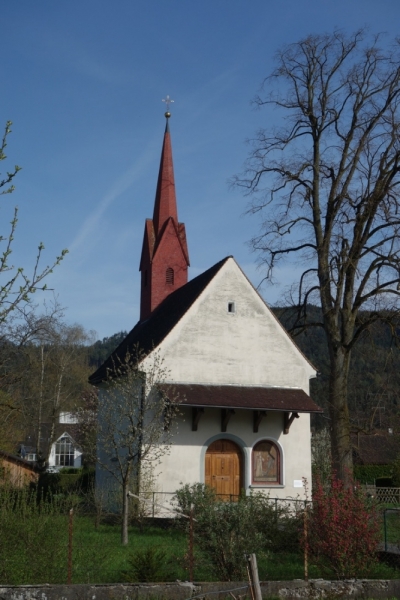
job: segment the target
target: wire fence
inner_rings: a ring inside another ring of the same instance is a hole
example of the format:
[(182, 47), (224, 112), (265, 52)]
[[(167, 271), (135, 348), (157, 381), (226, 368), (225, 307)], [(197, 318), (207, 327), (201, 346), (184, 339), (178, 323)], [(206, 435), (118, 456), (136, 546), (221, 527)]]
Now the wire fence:
[[(174, 581), (218, 581), (215, 565), (203, 551), (200, 542), (201, 532), (195, 519), (178, 520), (172, 512), (178, 508), (174, 493), (153, 491), (140, 494), (131, 516), (128, 547), (121, 546), (121, 525), (118, 515), (103, 511), (101, 515), (83, 509), (79, 501), (72, 512), (68, 510), (62, 515), (55, 512), (32, 512), (32, 518), (26, 513), (19, 517), (10, 503), (8, 516), (4, 515), (4, 532), (0, 529), (3, 551), (0, 547), (0, 584), (18, 585), (32, 583), (106, 583)], [(306, 544), (301, 542), (309, 535), (307, 515), (313, 503), (298, 498), (270, 498), (264, 497), (265, 518), (259, 532), (264, 541), (264, 550), (257, 555), (259, 572), (261, 581), (316, 578), (323, 576), (316, 566), (309, 563)], [(382, 520), (382, 541), (379, 550), (400, 555), (400, 506), (393, 504), (378, 504)], [(239, 505), (242, 496), (219, 495), (220, 505)], [(228, 538), (221, 547), (226, 550), (231, 543)], [(250, 542), (246, 552), (252, 552)], [(118, 497), (109, 497), (117, 503)], [(382, 494), (384, 501), (389, 497)]]

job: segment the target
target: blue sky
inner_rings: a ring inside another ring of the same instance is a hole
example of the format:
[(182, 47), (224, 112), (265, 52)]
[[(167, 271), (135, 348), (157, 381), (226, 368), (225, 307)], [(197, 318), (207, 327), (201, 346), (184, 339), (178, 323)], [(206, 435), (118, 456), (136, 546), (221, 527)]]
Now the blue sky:
[[(13, 264), (30, 269), (40, 240), (46, 245), (43, 264), (49, 263), (65, 247), (70, 252), (47, 282), (65, 308), (66, 320), (96, 331), (99, 338), (133, 327), (139, 315), (139, 262), (145, 217), (151, 217), (165, 120), (163, 99), (168, 93), (175, 101), (171, 108), (171, 128), (179, 217), (186, 225), (193, 277), (231, 253), (256, 286), (263, 277), (246, 243), (259, 226), (255, 217), (245, 216), (246, 201), (240, 193), (231, 191), (226, 181), (241, 170), (248, 151), (244, 141), (259, 127), (273, 123), (274, 112), (253, 111), (250, 101), (273, 66), (274, 53), (281, 45), (296, 41), (307, 34), (330, 32), (335, 26), (350, 32), (362, 26), (395, 37), (400, 21), (399, 0), (228, 0), (168, 0), (130, 0), (40, 1), (23, 0), (1, 3), (2, 40), (0, 124), (12, 119), (13, 127), (2, 172), (17, 164), (23, 167), (15, 182), (15, 194), (1, 198), (1, 234), (5, 236), (15, 203), (19, 207), (20, 217), (14, 244)], [(276, 272), (276, 284), (261, 291), (268, 302), (276, 305), (299, 267), (289, 264)]]

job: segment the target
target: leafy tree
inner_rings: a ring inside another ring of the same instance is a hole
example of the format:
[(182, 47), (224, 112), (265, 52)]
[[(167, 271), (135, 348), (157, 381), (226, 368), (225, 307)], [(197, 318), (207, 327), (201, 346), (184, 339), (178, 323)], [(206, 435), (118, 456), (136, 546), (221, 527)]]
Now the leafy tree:
[[(329, 404), (333, 463), (340, 477), (350, 485), (352, 464), (348, 402), (348, 379), (351, 354), (360, 337), (376, 321), (390, 319), (398, 315), (397, 303), (400, 292), (400, 225), (398, 192), (400, 164), (400, 144), (399, 139), (400, 63), (399, 42), (385, 49), (380, 48), (381, 36), (367, 38), (363, 30), (348, 36), (339, 30), (329, 35), (311, 35), (280, 50), (277, 55), (277, 68), (265, 82), (263, 90), (255, 100), (257, 106), (274, 106), (283, 116), (284, 126), (260, 130), (252, 143), (253, 147), (244, 174), (235, 179), (236, 185), (244, 187), (251, 196), (250, 212), (259, 216), (261, 232), (252, 239), (252, 247), (260, 256), (268, 280), (282, 259), (295, 258), (301, 266), (301, 273), (296, 291), (291, 294), (291, 300), (298, 310), (297, 329), (317, 325), (325, 330), (329, 353)], [(307, 312), (308, 303), (320, 304), (323, 314), (321, 320), (313, 320)], [(269, 89), (276, 82), (281, 86), (277, 91)]]
[[(163, 455), (169, 452), (172, 441), (174, 425), (173, 421), (178, 411), (178, 406), (174, 397), (167, 397), (162, 387), (167, 375), (158, 354), (153, 352), (153, 358), (145, 357), (139, 350), (133, 355), (128, 353), (124, 360), (114, 366), (113, 372), (109, 374), (108, 380), (99, 392), (99, 410), (97, 435), (99, 465), (114, 479), (122, 493), (122, 518), (121, 539), (123, 546), (128, 544), (129, 493), (132, 487), (136, 494), (141, 488), (141, 471), (147, 467), (151, 468), (159, 463)], [(98, 480), (99, 487), (104, 485), (104, 481)]]

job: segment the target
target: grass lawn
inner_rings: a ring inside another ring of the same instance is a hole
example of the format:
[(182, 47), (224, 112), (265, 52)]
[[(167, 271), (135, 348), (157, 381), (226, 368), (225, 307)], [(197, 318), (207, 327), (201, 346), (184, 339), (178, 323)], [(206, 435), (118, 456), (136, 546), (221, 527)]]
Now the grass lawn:
[[(187, 567), (188, 540), (184, 533), (174, 528), (166, 529), (146, 526), (141, 533), (137, 527), (131, 527), (129, 531), (129, 544), (125, 548), (120, 544), (120, 528), (116, 525), (101, 525), (98, 529), (94, 529), (93, 520), (87, 517), (78, 517), (74, 529), (73, 583), (111, 583), (127, 581), (135, 582), (135, 575), (130, 564), (131, 557), (139, 554), (139, 564), (149, 562), (144, 551), (150, 548), (150, 562), (153, 554), (158, 553), (153, 561), (154, 565), (149, 567), (154, 571), (153, 580), (175, 581), (177, 579), (185, 580), (189, 578)], [(304, 578), (304, 559), (302, 553), (282, 553), (271, 554), (266, 558), (259, 557), (258, 562), (260, 580), (287, 580)], [(195, 581), (210, 581), (215, 580), (207, 563), (195, 550)], [(399, 578), (399, 571), (379, 562), (370, 574), (370, 578)], [(309, 578), (327, 577), (330, 573), (322, 573), (315, 565), (309, 564)]]
[[(120, 529), (118, 525), (102, 524), (96, 530), (93, 517), (76, 515), (74, 519), (72, 534), (72, 583), (116, 583), (142, 581), (171, 581), (189, 579), (188, 566), (188, 539), (186, 534), (173, 527), (165, 529), (146, 525), (142, 532), (136, 527), (129, 528), (129, 546), (122, 546), (120, 540)], [(19, 530), (17, 521), (10, 531), (17, 532), (12, 541), (7, 535), (2, 540), (2, 560), (0, 564), (0, 585), (18, 585), (48, 583), (66, 583), (68, 572), (68, 516), (59, 515), (55, 517), (49, 516), (41, 527), (26, 519)], [(302, 552), (272, 552), (266, 557), (258, 556), (260, 581), (304, 579), (304, 565)], [(211, 581), (216, 580), (208, 563), (197, 549), (195, 537), (195, 581)], [(375, 578), (399, 578), (400, 571), (379, 563), (368, 577)], [(330, 577), (328, 572), (323, 573), (310, 563), (309, 578)], [(52, 570), (49, 565), (55, 565)]]

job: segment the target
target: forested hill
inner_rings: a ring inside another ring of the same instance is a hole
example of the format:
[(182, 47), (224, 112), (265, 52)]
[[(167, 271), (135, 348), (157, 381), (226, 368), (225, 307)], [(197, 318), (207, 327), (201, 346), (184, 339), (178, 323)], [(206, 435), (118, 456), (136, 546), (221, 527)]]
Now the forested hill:
[(97, 340), (89, 349), (89, 366), (95, 369), (99, 367), (109, 356), (118, 346), (127, 335), (127, 331), (121, 331), (116, 333), (109, 337), (105, 337), (101, 340)]
[[(394, 339), (388, 325), (376, 322), (359, 340), (352, 353), (349, 387), (349, 406), (352, 424), (363, 429), (384, 428), (392, 427), (398, 429), (400, 396), (400, 358), (399, 339)], [(293, 338), (295, 342), (320, 373), (318, 377), (311, 381), (311, 397), (326, 411), (321, 420), (329, 418), (327, 391), (329, 374), (329, 358), (324, 330), (320, 327), (311, 327)], [(281, 307), (272, 309), (284, 326), (290, 331), (294, 321), (294, 313), (290, 309)], [(311, 321), (322, 321), (319, 307), (312, 306), (307, 308)]]
[[(351, 370), (349, 385), (349, 405), (352, 423), (357, 427), (364, 429), (392, 427), (398, 429), (397, 425), (400, 400), (400, 351), (387, 325), (376, 323), (360, 339), (352, 354)], [(318, 377), (311, 381), (311, 395), (314, 401), (324, 409), (325, 413), (314, 423), (318, 427), (326, 424), (329, 417), (327, 387), (329, 375), (329, 361), (325, 335), (322, 327), (313, 327), (294, 337), (294, 341), (319, 372)], [(98, 341), (89, 349), (89, 362), (91, 367), (97, 368), (123, 340), (127, 333), (122, 331)], [(286, 329), (290, 330), (294, 321), (294, 312), (287, 308), (281, 307), (272, 309)], [(310, 306), (307, 311), (314, 322), (320, 320), (320, 308)]]

